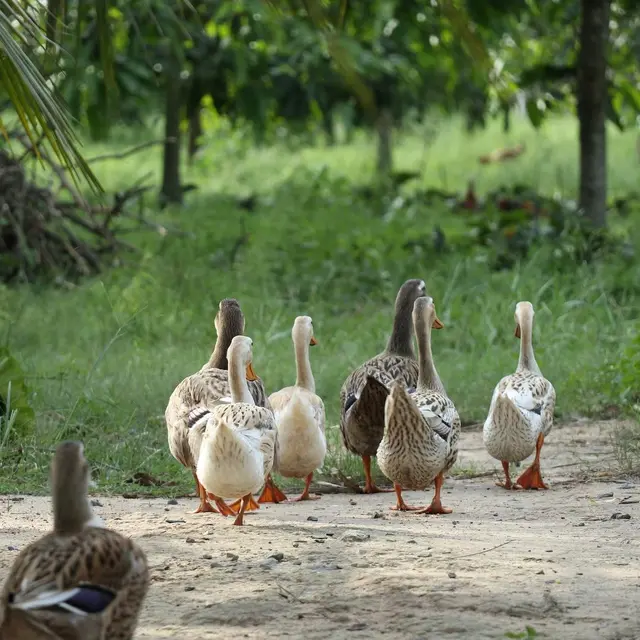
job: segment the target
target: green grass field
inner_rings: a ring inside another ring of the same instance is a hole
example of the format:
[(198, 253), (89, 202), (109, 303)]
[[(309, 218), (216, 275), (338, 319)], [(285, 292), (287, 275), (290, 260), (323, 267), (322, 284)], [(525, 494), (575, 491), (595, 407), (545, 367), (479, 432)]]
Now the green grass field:
[[(255, 368), (270, 392), (295, 381), (290, 329), (296, 314), (311, 314), (319, 344), (310, 354), (318, 391), (327, 405), (328, 426), (338, 423), (338, 390), (351, 369), (383, 348), (391, 325), (393, 299), (399, 285), (408, 277), (423, 277), (446, 329), (434, 334), (434, 354), (440, 375), (465, 422), (484, 420), (495, 382), (516, 367), (518, 342), (513, 335), (513, 311), (517, 300), (528, 299), (536, 306), (535, 348), (540, 367), (557, 388), (559, 417), (606, 413), (623, 404), (616, 366), (632, 349), (640, 310), (640, 261), (619, 255), (589, 264), (558, 262), (547, 247), (538, 248), (510, 271), (492, 271), (481, 253), (406, 251), (405, 239), (429, 236), (437, 223), (452, 237), (463, 232), (461, 220), (444, 207), (393, 207), (382, 213), (354, 195), (353, 185), (370, 182), (375, 161), (375, 145), (363, 137), (350, 146), (303, 149), (276, 147), (254, 149), (241, 134), (225, 131), (211, 137), (192, 168), (183, 170), (184, 181), (198, 184), (181, 210), (154, 211), (155, 200), (149, 197), (147, 217), (186, 234), (134, 232), (127, 239), (141, 248), (140, 256), (123, 256), (125, 264), (71, 290), (30, 286), (0, 289), (0, 324), (5, 343), (27, 373), (37, 417), (35, 429), (2, 453), (0, 491), (46, 491), (48, 466), (53, 445), (63, 438), (83, 439), (100, 491), (145, 491), (125, 481), (139, 470), (175, 484), (160, 491), (174, 493), (192, 490), (191, 476), (168, 453), (163, 413), (173, 386), (206, 362), (215, 338), (213, 318), (220, 297), (238, 297), (247, 319), (247, 332), (254, 340)], [(575, 195), (577, 168), (577, 125), (573, 119), (555, 119), (538, 132), (522, 121), (507, 137), (495, 126), (470, 138), (457, 121), (438, 121), (431, 132), (407, 131), (397, 140), (396, 168), (422, 170), (423, 185), (463, 192), (472, 177), (480, 194), (502, 184), (526, 183), (548, 194)], [(636, 188), (639, 170), (634, 133), (611, 131), (609, 147), (610, 197), (622, 196)], [(159, 147), (128, 158), (95, 164), (106, 191), (127, 187), (150, 171), (159, 181), (162, 155)], [(324, 468), (359, 474), (359, 462), (344, 452), (337, 427), (330, 426), (330, 451)], [(510, 163), (482, 167), (476, 157), (505, 144), (526, 143), (527, 152)], [(87, 157), (128, 147), (141, 139), (123, 131), (116, 145), (86, 148)], [(230, 267), (229, 249), (245, 228), (251, 237)], [(251, 214), (237, 207), (236, 198), (257, 192), (259, 204)], [(611, 224), (618, 233), (628, 233), (638, 215), (623, 219), (612, 213)]]

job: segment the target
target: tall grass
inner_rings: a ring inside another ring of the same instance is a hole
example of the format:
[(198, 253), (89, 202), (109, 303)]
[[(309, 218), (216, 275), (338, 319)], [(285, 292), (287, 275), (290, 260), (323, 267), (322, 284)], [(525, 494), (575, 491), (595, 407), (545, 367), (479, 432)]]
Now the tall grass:
[[(356, 473), (360, 467), (343, 451), (337, 429), (339, 388), (351, 369), (383, 348), (390, 328), (393, 300), (400, 282), (409, 277), (423, 277), (446, 329), (434, 335), (434, 353), (439, 373), (466, 423), (484, 419), (495, 382), (516, 367), (518, 342), (513, 335), (515, 302), (526, 298), (536, 306), (535, 344), (538, 363), (557, 389), (559, 416), (596, 413), (612, 402), (612, 392), (601, 377), (602, 368), (623, 353), (637, 324), (640, 308), (640, 262), (620, 255), (587, 265), (558, 261), (549, 247), (538, 248), (511, 270), (494, 272), (481, 254), (435, 253), (428, 247), (411, 252), (404, 246), (408, 238), (429, 238), (435, 223), (454, 235), (465, 227), (446, 207), (393, 206), (383, 211), (354, 195), (353, 185), (371, 180), (375, 146), (364, 137), (348, 147), (302, 149), (279, 147), (253, 149), (238, 132), (211, 137), (194, 167), (186, 171), (186, 180), (199, 186), (182, 210), (155, 211), (152, 201), (147, 216), (183, 233), (160, 236), (147, 231), (131, 234), (142, 255), (70, 290), (29, 286), (1, 290), (0, 329), (7, 332), (9, 349), (26, 370), (38, 416), (36, 427), (15, 451), (4, 452), (0, 490), (44, 490), (51, 447), (61, 438), (82, 438), (102, 489), (132, 490), (126, 481), (138, 470), (175, 484), (173, 491), (191, 490), (191, 479), (169, 455), (163, 412), (174, 385), (206, 362), (215, 338), (213, 320), (219, 298), (230, 296), (240, 299), (254, 343), (255, 368), (271, 392), (293, 382), (295, 373), (290, 330), (296, 314), (311, 314), (319, 344), (310, 354), (317, 387), (327, 406), (331, 450), (324, 468)], [(547, 193), (575, 194), (577, 161), (576, 126), (572, 120), (554, 120), (538, 134), (520, 122), (508, 138), (494, 128), (473, 137), (465, 135), (457, 121), (443, 121), (436, 132), (404, 132), (395, 151), (399, 168), (424, 169), (423, 184), (461, 191), (472, 176), (480, 193), (502, 184), (529, 183)], [(632, 134), (611, 133), (610, 145), (610, 185), (612, 194), (623, 195), (636, 186), (638, 169)], [(125, 187), (149, 171), (159, 177), (161, 150), (95, 166), (108, 190)], [(528, 148), (521, 158), (499, 166), (480, 167), (476, 155), (522, 140)], [(258, 193), (258, 205), (252, 213), (237, 207), (235, 197)], [(250, 237), (230, 265), (230, 246), (246, 231)], [(614, 227), (630, 228), (630, 221), (613, 217)], [(135, 141), (125, 133), (114, 150)], [(97, 147), (87, 150), (88, 157), (108, 150)]]

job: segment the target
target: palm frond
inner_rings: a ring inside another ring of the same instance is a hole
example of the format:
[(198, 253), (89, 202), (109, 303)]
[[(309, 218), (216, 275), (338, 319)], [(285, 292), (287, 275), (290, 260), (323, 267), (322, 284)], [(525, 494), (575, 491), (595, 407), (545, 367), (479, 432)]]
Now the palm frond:
[[(21, 125), (36, 151), (39, 132), (45, 137), (58, 160), (68, 169), (76, 185), (83, 177), (95, 192), (103, 191), (102, 187), (81, 154), (79, 148), (80, 144), (64, 106), (56, 96), (54, 88), (50, 85), (19, 43), (25, 36), (20, 30), (21, 26), (27, 24), (32, 32), (28, 35), (35, 35), (35, 30), (41, 28), (29, 13), (27, 8), (21, 16), (22, 20), (11, 19), (17, 14), (0, 11), (0, 82), (13, 106)], [(2, 1), (3, 9), (15, 3)], [(0, 127), (5, 128), (0, 117)]]

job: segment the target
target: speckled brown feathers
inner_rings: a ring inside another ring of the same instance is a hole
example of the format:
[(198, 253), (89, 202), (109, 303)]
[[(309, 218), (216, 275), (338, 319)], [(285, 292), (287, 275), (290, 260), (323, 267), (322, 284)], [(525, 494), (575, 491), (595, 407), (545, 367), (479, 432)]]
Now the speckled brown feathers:
[(447, 472), (453, 465), (457, 457), (460, 431), (460, 420), (456, 410), (450, 399), (438, 392), (417, 392), (411, 395), (400, 385), (394, 384), (387, 403), (385, 433), (378, 451), (378, 463), (384, 474), (393, 481), (408, 489), (421, 490), (430, 485), (438, 474)]
[(366, 362), (350, 374), (343, 384), (340, 395), (341, 409), (340, 427), (345, 447), (353, 453), (363, 456), (375, 455), (384, 430), (384, 406), (390, 385), (396, 380), (406, 387), (415, 386), (418, 378), (418, 365), (415, 359), (412, 343), (413, 328), (411, 318), (414, 301), (425, 293), (425, 282), (413, 279), (404, 283), (400, 289), (396, 298), (393, 330), (390, 337), (385, 351)]
[(394, 382), (385, 406), (385, 430), (378, 452), (378, 462), (382, 472), (397, 485), (411, 489), (424, 489), (438, 476), (444, 474), (455, 463), (461, 426), (460, 419), (453, 403), (447, 395), (433, 362), (431, 346), (431, 329), (444, 327), (437, 317), (432, 298), (422, 297), (414, 302), (413, 320), (419, 348), (419, 373), (416, 393), (409, 394), (403, 385)]
[[(44, 627), (53, 631), (61, 638), (89, 639), (89, 628), (93, 627), (96, 633), (95, 638), (114, 640), (130, 640), (133, 636), (139, 611), (147, 591), (149, 578), (145, 555), (132, 541), (111, 530), (90, 528), (72, 536), (60, 536), (55, 533), (48, 534), (22, 551), (15, 562), (2, 594), (2, 604), (5, 609), (2, 638), (22, 639), (22, 635), (6, 635), (13, 626)], [(26, 599), (44, 590), (67, 590), (84, 584), (100, 586), (114, 592), (115, 598), (103, 615), (91, 614), (91, 623), (61, 610), (48, 608), (28, 611), (14, 610), (7, 606), (9, 598)], [(30, 590), (28, 585), (40, 585), (39, 589)]]
[(395, 380), (399, 380), (405, 387), (415, 386), (418, 375), (418, 366), (414, 359), (401, 356), (382, 354), (367, 362), (350, 376), (343, 386), (340, 397), (342, 409), (340, 426), (344, 444), (349, 451), (358, 455), (375, 456), (384, 431), (384, 409), (390, 386)]
[[(198, 372), (185, 378), (175, 389), (171, 395), (165, 413), (168, 435), (169, 447), (172, 454), (182, 465), (194, 471), (197, 460), (190, 451), (189, 438), (188, 417), (191, 411), (200, 407), (212, 408), (230, 396), (228, 377), (228, 368), (227, 351), (234, 337), (243, 333), (245, 325), (245, 318), (236, 299), (225, 299), (220, 302), (215, 321), (217, 340), (210, 359)], [(268, 398), (262, 380), (249, 381), (249, 389), (257, 405), (270, 408)]]
[[(194, 409), (203, 408), (212, 408), (218, 404), (230, 401), (230, 389), (228, 375), (228, 371), (214, 368), (206, 368), (184, 379), (176, 388), (172, 394), (165, 412), (165, 418), (168, 430), (169, 447), (173, 456), (187, 468), (194, 469), (197, 461), (189, 447), (189, 415)], [(271, 409), (262, 379), (253, 381), (248, 381), (250, 392), (256, 405)]]
[(3, 587), (0, 603), (0, 640), (29, 640), (57, 638), (64, 640), (132, 640), (139, 612), (149, 586), (149, 574), (145, 554), (133, 541), (111, 530), (90, 526), (94, 520), (87, 497), (89, 472), (80, 442), (65, 442), (58, 446), (52, 465), (52, 486), (54, 518), (54, 531), (25, 548), (16, 559)]

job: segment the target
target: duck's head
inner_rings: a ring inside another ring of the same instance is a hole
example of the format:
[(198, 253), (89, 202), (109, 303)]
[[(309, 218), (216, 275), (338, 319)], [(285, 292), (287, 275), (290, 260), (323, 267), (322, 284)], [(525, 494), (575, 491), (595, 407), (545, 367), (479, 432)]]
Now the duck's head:
[(312, 318), (308, 316), (299, 316), (295, 319), (292, 331), (292, 338), (295, 344), (306, 344), (313, 346), (317, 344), (317, 342), (314, 336), (314, 332)]
[(81, 441), (65, 441), (58, 445), (53, 457), (51, 468), (51, 478), (52, 498), (54, 517), (54, 529), (59, 533), (68, 534), (77, 533), (92, 522), (93, 516), (88, 498), (88, 490), (90, 482), (90, 470), (89, 465), (84, 455), (84, 447)]
[(244, 332), (245, 324), (245, 319), (238, 301), (232, 298), (227, 298), (220, 301), (218, 311), (215, 317), (214, 323), (218, 336), (225, 335), (229, 335), (232, 337), (236, 335), (240, 335)]
[(65, 441), (58, 445), (53, 458), (51, 469), (51, 482), (54, 487), (63, 485), (68, 486), (72, 485), (84, 488), (87, 492), (90, 480), (90, 472), (89, 465), (84, 455), (84, 447), (82, 442), (78, 441)]
[(421, 296), (414, 301), (413, 314), (414, 325), (419, 326), (422, 324), (427, 327), (430, 327), (434, 329), (440, 329), (444, 328), (444, 324), (438, 319), (433, 298), (426, 296)]
[(521, 338), (522, 329), (522, 325), (526, 324), (528, 327), (532, 324), (534, 313), (533, 305), (527, 301), (521, 301), (516, 304), (516, 307), (514, 317), (516, 325), (515, 331), (515, 335), (517, 338)]
[(255, 373), (252, 366), (252, 356), (253, 340), (248, 336), (236, 335), (233, 339), (227, 353), (227, 359), (231, 362), (237, 362), (245, 368), (247, 381), (253, 381), (259, 379)]
[(415, 300), (420, 297), (426, 295), (426, 285), (424, 281), (419, 279), (409, 279), (399, 289), (396, 299), (396, 311), (403, 309), (410, 311), (413, 307)]

